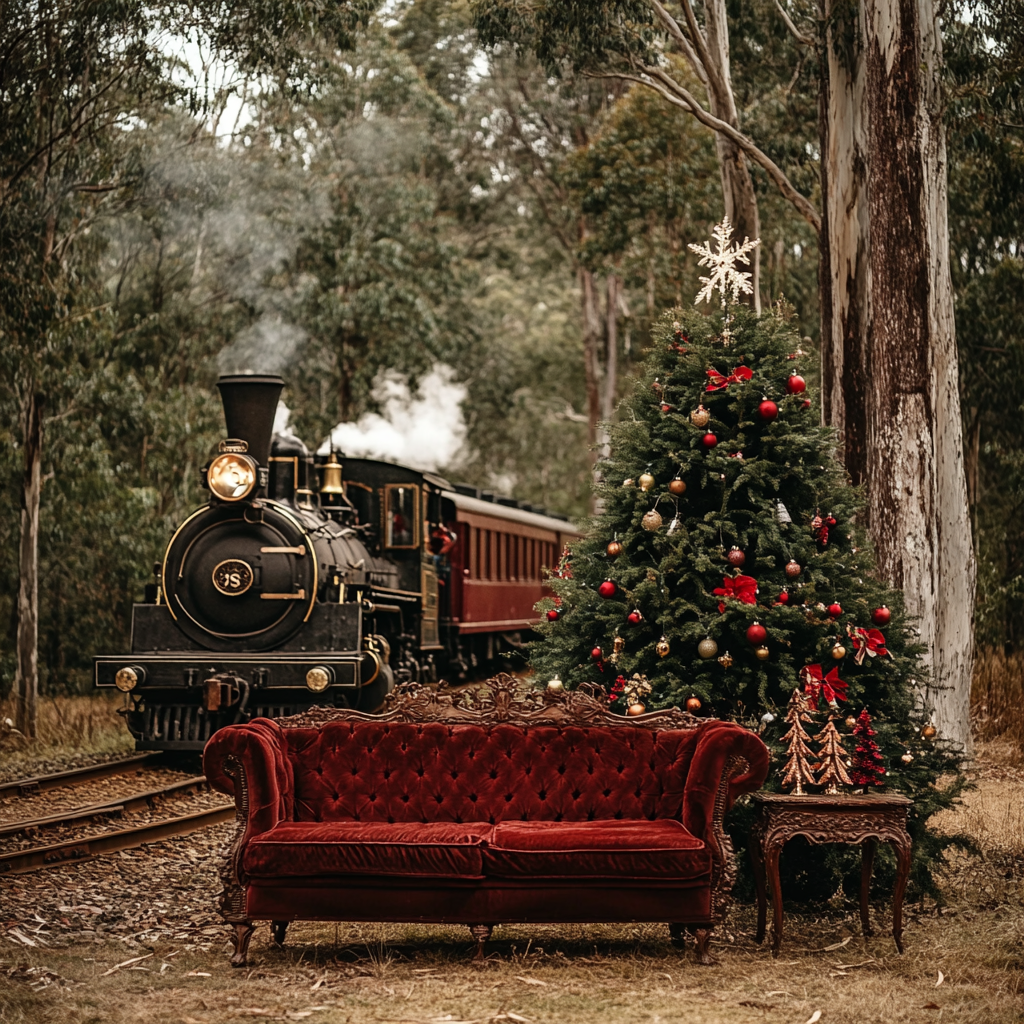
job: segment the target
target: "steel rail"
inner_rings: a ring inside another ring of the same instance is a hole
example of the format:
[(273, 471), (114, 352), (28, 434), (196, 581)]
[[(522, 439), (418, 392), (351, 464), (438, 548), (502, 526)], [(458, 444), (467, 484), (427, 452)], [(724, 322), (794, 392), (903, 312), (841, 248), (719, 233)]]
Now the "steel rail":
[(140, 793), (73, 808), (42, 817), (0, 824), (0, 837), (16, 834), (44, 827), (49, 827), (91, 818), (116, 814), (154, 807), (157, 801), (164, 798), (182, 795), (209, 787), (205, 775), (171, 783), (166, 786)]
[(79, 863), (105, 853), (134, 848), (155, 841), (177, 835), (182, 835), (229, 820), (235, 816), (235, 804), (225, 804), (200, 812), (141, 825), (136, 827), (46, 846), (36, 847), (0, 855), (0, 876), (23, 873), (44, 868), (60, 866), (67, 863)]
[(47, 775), (24, 778), (0, 784), (0, 796), (14, 791), (23, 796), (65, 786), (75, 786), (103, 778), (124, 773), (134, 768), (141, 767), (156, 756), (160, 752), (148, 752), (119, 760)]

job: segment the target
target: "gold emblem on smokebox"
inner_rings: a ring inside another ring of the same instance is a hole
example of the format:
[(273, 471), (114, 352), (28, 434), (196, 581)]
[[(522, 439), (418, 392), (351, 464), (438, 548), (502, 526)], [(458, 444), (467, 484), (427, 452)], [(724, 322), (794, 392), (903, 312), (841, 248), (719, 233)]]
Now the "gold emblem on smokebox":
[(250, 588), (254, 579), (254, 574), (251, 566), (242, 559), (228, 559), (215, 566), (212, 573), (212, 582), (217, 591), (226, 596), (239, 596)]

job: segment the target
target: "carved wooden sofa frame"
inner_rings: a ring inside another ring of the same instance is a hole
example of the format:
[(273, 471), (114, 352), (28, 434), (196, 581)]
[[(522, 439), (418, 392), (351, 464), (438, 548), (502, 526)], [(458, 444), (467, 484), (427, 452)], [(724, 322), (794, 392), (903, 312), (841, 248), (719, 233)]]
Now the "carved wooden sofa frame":
[[(346, 709), (313, 707), (307, 713), (275, 720), (282, 729), (317, 728), (335, 722), (362, 722), (494, 726), (498, 725), (566, 727), (692, 731), (707, 727), (715, 720), (701, 719), (674, 707), (628, 718), (610, 711), (602, 688), (586, 685), (574, 691), (523, 691), (516, 679), (502, 673), (477, 690), (450, 691), (444, 682), (436, 687), (407, 684), (389, 695), (383, 713), (374, 715)], [(711, 920), (698, 924), (669, 923), (671, 939), (678, 948), (685, 948), (687, 932), (693, 936), (698, 963), (715, 964), (708, 951), (713, 928), (723, 920), (737, 873), (734, 851), (723, 819), (737, 795), (759, 789), (767, 773), (768, 752), (757, 736), (744, 730), (747, 756), (733, 754), (725, 761), (714, 797), (713, 812), (705, 838), (711, 855)], [(241, 864), (244, 837), (249, 819), (250, 786), (242, 762), (229, 754), (215, 772), (209, 763), (205, 768), (214, 786), (235, 796), (237, 830), (224, 852), (220, 874), (224, 887), (219, 903), (222, 918), (233, 928), (232, 966), (246, 966), (248, 948), (255, 926), (246, 909), (246, 884)], [(494, 925), (481, 922), (469, 926), (476, 943), (475, 958), (481, 960)], [(288, 920), (271, 920), (273, 940), (283, 945)], [(740, 728), (726, 723), (715, 723), (731, 729)]]

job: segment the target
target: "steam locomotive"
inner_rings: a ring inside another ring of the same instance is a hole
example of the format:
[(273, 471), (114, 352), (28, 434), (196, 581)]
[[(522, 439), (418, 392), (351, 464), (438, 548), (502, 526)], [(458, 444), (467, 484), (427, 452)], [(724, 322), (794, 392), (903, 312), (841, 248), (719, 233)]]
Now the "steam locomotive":
[(564, 516), (404, 467), (367, 459), (339, 459), (334, 452), (313, 458), (299, 438), (272, 433), (283, 380), (275, 376), (233, 375), (218, 379), (228, 435), (201, 474), (210, 500), (185, 519), (174, 533), (142, 603), (134, 605), (130, 654), (101, 655), (94, 658), (94, 684), (126, 693), (124, 716), (139, 750), (200, 750), (216, 729), (251, 718), (293, 715), (317, 703), (374, 711), (397, 683), (464, 676), (496, 657), (501, 648), (522, 646), (522, 634), (536, 623), (535, 603), (546, 594), (546, 567), (555, 566), (565, 543), (579, 535)]

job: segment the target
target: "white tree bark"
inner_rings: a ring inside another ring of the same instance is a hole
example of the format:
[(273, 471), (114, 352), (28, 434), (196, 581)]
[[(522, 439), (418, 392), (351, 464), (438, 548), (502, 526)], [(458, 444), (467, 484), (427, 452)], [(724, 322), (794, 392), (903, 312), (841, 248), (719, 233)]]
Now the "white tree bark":
[(16, 640), (17, 665), (15, 682), (16, 706), (16, 727), (28, 738), (35, 738), (37, 725), (38, 681), (38, 551), (42, 450), (42, 398), (29, 386), (22, 403), (22, 434), (24, 461), (21, 502), (17, 633)]
[(868, 173), (871, 313), (866, 366), (868, 444), (866, 465), (870, 523), (882, 574), (903, 590), (910, 613), (916, 617), (931, 674), (922, 692), (942, 736), (970, 750), (969, 699), (973, 652), (972, 621), (975, 567), (966, 492), (952, 294), (948, 257), (946, 153), (942, 123), (941, 43), (934, 0), (863, 0), (869, 152)]

